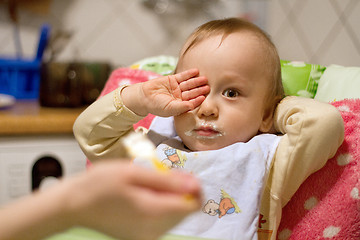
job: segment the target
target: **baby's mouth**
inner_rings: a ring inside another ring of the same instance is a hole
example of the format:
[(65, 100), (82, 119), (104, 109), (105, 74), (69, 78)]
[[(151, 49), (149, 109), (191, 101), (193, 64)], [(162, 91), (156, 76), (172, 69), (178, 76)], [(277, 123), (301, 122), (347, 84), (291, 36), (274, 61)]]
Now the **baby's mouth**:
[(209, 123), (202, 123), (200, 124), (199, 124), (193, 129), (189, 131), (188, 131), (184, 133), (188, 136), (192, 136), (201, 139), (212, 139), (223, 136), (225, 134), (217, 128), (215, 124)]
[(200, 136), (209, 137), (214, 135), (218, 135), (219, 133), (220, 132), (210, 127), (200, 127), (195, 129), (194, 128), (194, 132)]

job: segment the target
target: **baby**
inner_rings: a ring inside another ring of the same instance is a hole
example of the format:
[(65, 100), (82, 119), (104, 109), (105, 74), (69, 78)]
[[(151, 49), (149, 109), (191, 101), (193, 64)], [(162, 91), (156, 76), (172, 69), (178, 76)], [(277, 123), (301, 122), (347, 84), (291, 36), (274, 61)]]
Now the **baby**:
[[(147, 82), (121, 87), (96, 101), (81, 114), (74, 125), (74, 133), (81, 147), (90, 160), (102, 158), (117, 158), (125, 156), (121, 138), (132, 132), (132, 125), (149, 114), (165, 117), (174, 116), (174, 127), (178, 136), (171, 138), (160, 132), (149, 131), (148, 136), (156, 146), (158, 156), (168, 168), (180, 168), (197, 176), (202, 183), (204, 203), (202, 210), (192, 215), (170, 232), (176, 234), (221, 239), (258, 239), (257, 230), (261, 219), (259, 220), (261, 198), (280, 137), (269, 133), (273, 131), (273, 120), (275, 108), (283, 96), (279, 58), (275, 47), (267, 35), (258, 27), (246, 21), (235, 18), (210, 21), (198, 28), (190, 35), (180, 53), (179, 61), (174, 75), (156, 78)], [(141, 163), (141, 159), (135, 159), (135, 163)]]

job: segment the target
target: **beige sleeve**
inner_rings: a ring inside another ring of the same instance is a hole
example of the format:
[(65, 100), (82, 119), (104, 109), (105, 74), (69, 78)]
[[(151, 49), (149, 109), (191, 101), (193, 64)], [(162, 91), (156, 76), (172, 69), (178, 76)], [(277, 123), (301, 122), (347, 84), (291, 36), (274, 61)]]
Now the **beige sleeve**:
[(281, 202), (281, 207), (284, 207), (308, 176), (315, 172), (324, 166), (328, 159), (334, 156), (338, 148), (344, 140), (344, 127), (342, 118), (338, 110), (330, 104), (321, 102), (311, 99), (296, 97), (287, 97), (278, 105), (275, 115), (275, 128), (279, 131), (285, 134), (282, 138), (277, 149), (271, 173), (271, 179), (269, 179), (271, 187), (270, 191), (273, 198), (278, 198)]
[(137, 115), (123, 105), (120, 96), (121, 88), (119, 88), (100, 98), (83, 111), (76, 120), (73, 127), (73, 130), (75, 137), (84, 153), (90, 161), (95, 161), (99, 159), (110, 159), (126, 157), (126, 153), (122, 143), (121, 138), (133, 130), (133, 124), (144, 118)]

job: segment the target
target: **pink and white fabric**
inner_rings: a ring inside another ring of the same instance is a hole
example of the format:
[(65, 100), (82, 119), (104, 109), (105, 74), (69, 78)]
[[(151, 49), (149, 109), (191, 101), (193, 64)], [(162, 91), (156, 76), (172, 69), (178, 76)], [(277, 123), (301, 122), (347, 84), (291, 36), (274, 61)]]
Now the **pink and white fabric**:
[(340, 111), (344, 121), (345, 131), (345, 139), (334, 157), (328, 161), (326, 165), (320, 170), (312, 175), (304, 182), (288, 204), (284, 207), (282, 219), (278, 233), (278, 240), (330, 239), (347, 240), (356, 240), (360, 239), (360, 197), (359, 193), (360, 187), (360, 99), (349, 99), (331, 103)]

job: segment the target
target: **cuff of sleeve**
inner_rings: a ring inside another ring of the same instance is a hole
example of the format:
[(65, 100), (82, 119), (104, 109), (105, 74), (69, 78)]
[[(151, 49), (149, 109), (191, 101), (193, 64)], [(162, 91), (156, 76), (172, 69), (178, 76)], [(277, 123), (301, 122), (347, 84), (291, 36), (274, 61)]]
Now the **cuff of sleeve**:
[(114, 91), (113, 100), (114, 105), (116, 109), (116, 111), (115, 115), (117, 116), (121, 114), (128, 116), (132, 116), (139, 120), (144, 118), (144, 116), (140, 116), (135, 113), (126, 107), (123, 102), (121, 95), (122, 90), (129, 86), (129, 85), (126, 84), (118, 88)]

